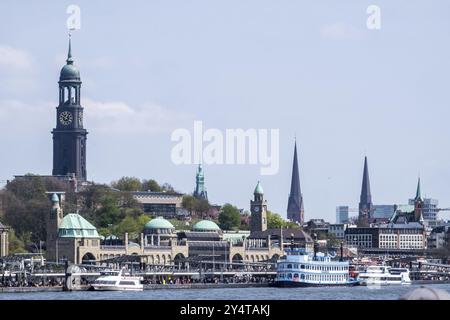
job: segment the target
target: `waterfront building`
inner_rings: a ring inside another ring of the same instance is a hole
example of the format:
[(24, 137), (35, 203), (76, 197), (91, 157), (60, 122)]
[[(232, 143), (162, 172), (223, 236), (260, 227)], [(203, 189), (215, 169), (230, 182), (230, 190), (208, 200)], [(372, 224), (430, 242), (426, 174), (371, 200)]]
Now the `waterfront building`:
[(333, 235), (336, 239), (344, 240), (345, 238), (345, 230), (348, 228), (354, 228), (357, 226), (352, 224), (346, 224), (342, 223), (340, 224), (330, 224), (328, 228), (328, 233)]
[(0, 257), (7, 256), (9, 252), (9, 228), (4, 225), (1, 222), (0, 225)]
[[(233, 262), (237, 264), (244, 262), (259, 262), (278, 259), (283, 253), (283, 243), (272, 242), (266, 236), (263, 240), (256, 237), (249, 239), (249, 232), (227, 232), (225, 237), (221, 229), (211, 220), (201, 220), (194, 225), (191, 231), (184, 230), (176, 231), (173, 225), (167, 220), (162, 217), (153, 218), (145, 226), (141, 234), (130, 239), (128, 233), (124, 234), (123, 241), (112, 235), (102, 238), (98, 233), (96, 228), (79, 214), (75, 213), (70, 213), (64, 216), (63, 209), (64, 193), (55, 193), (50, 195), (52, 203), (52, 208), (46, 218), (47, 236), (47, 261), (54, 261), (67, 260), (71, 263), (80, 264), (87, 264), (107, 262), (114, 262), (124, 256), (136, 256), (139, 261), (150, 265), (194, 265), (205, 261), (210, 267), (216, 264)], [(254, 205), (263, 205), (262, 197)], [(257, 192), (262, 192), (262, 188), (258, 188)]]
[(353, 246), (359, 248), (378, 248), (378, 228), (364, 227), (358, 227), (354, 228), (347, 228), (345, 231), (345, 241), (348, 246)]
[(446, 248), (450, 242), (450, 223), (445, 223), (447, 224), (432, 229), (427, 239), (427, 246), (429, 249), (433, 249)]
[(267, 202), (264, 198), (264, 193), (260, 182), (258, 181), (257, 185), (254, 191), (254, 200), (250, 200), (250, 209), (251, 213), (250, 224), (250, 232), (265, 231), (267, 228)]
[(291, 221), (295, 222), (301, 225), (304, 223), (304, 209), (303, 196), (301, 192), (298, 163), (296, 142), (295, 141), (294, 150), (294, 154), (292, 171), (291, 184), (290, 194), (289, 194), (287, 210), (287, 219)]
[(337, 206), (336, 209), (336, 224), (341, 224), (350, 222), (349, 221), (349, 206)]
[(71, 40), (69, 37), (69, 48), (66, 63), (61, 70), (59, 82), (59, 103), (56, 116), (57, 121), (56, 128), (52, 130), (53, 140), (53, 168), (52, 175), (57, 176), (69, 176), (73, 175), (79, 182), (86, 181), (87, 176), (86, 163), (86, 143), (88, 131), (84, 129), (83, 112), (83, 108), (81, 105), (81, 82), (79, 70), (75, 67), (71, 49)]
[(306, 232), (300, 229), (288, 228), (275, 228), (273, 229), (268, 229), (264, 231), (252, 232), (248, 238), (248, 245), (249, 249), (253, 250), (257, 248), (266, 248), (279, 249), (282, 254), (280, 255), (284, 255), (284, 251), (285, 247), (294, 245), (293, 246), (297, 248), (304, 248), (309, 251), (313, 251), (314, 242), (311, 236)]
[(156, 216), (160, 216), (166, 218), (171, 218), (185, 216), (189, 215), (189, 213), (186, 209), (182, 208), (182, 202), (183, 194), (175, 192), (157, 192), (147, 191), (145, 192), (132, 192), (133, 198), (141, 204), (144, 212), (149, 215)]
[(204, 174), (203, 169), (201, 164), (199, 164), (196, 176), (196, 186), (193, 195), (196, 198), (201, 199), (208, 200), (207, 192), (205, 187)]
[(360, 196), (358, 222), (359, 226), (363, 227), (368, 226), (371, 220), (373, 211), (373, 206), (371, 193), (370, 186), (370, 181), (369, 177), (367, 157), (365, 157), (364, 164), (363, 176), (361, 192)]
[(315, 233), (318, 237), (325, 236), (328, 232), (330, 223), (324, 221), (324, 219), (311, 219), (304, 225), (305, 230), (307, 230), (309, 234), (313, 234)]

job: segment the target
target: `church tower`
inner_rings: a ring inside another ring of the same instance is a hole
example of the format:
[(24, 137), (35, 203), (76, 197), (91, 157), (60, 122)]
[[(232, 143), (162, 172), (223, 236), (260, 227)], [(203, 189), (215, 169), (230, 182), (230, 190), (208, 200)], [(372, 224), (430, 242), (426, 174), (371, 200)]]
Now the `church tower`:
[(87, 132), (83, 126), (83, 108), (81, 105), (81, 96), (80, 92), (81, 86), (80, 73), (74, 65), (71, 50), (71, 40), (69, 37), (69, 44), (68, 57), (66, 61), (66, 65), (61, 70), (59, 82), (59, 103), (56, 114), (56, 128), (52, 131), (53, 139), (53, 168), (52, 175), (57, 176), (63, 176), (72, 175), (79, 181), (86, 181), (86, 146)]
[(417, 186), (416, 195), (414, 199), (414, 221), (417, 222), (423, 222), (424, 221), (422, 212), (423, 210), (423, 200), (421, 196), (421, 190), (420, 181), (420, 177), (419, 177)]
[(208, 200), (207, 192), (205, 186), (204, 180), (204, 176), (203, 169), (201, 164), (199, 164), (196, 176), (196, 187), (194, 191), (193, 195), (195, 198)]
[(303, 197), (301, 192), (300, 183), (298, 162), (296, 142), (295, 141), (294, 152), (293, 165), (292, 169), (291, 186), (288, 202), (287, 212), (287, 216), (288, 220), (299, 223), (301, 226), (304, 222), (304, 214)]
[(254, 192), (254, 200), (250, 204), (251, 213), (250, 222), (250, 231), (253, 232), (263, 231), (267, 230), (267, 201), (263, 197), (263, 190), (259, 180)]
[(368, 168), (367, 157), (365, 157), (364, 163), (364, 167), (362, 185), (360, 197), (359, 208), (359, 224), (361, 227), (366, 226), (370, 223), (371, 216), (374, 209), (373, 206), (370, 187), (370, 184)]
[(62, 203), (64, 199), (64, 193), (49, 193), (51, 196), (52, 207), (49, 214), (46, 218), (46, 259), (50, 261), (56, 261), (57, 256), (56, 249), (57, 251), (57, 246), (56, 242), (58, 237), (58, 232), (60, 223), (63, 217)]

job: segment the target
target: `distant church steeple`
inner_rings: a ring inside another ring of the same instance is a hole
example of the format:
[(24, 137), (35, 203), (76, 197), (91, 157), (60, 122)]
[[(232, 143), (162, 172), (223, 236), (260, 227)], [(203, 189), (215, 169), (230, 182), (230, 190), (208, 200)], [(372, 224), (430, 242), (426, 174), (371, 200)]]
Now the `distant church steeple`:
[(301, 192), (300, 183), (298, 163), (296, 142), (295, 140), (294, 150), (294, 154), (292, 172), (291, 183), (291, 187), (288, 201), (287, 214), (287, 219), (302, 224), (304, 223), (304, 214), (303, 197)]
[(359, 206), (359, 215), (360, 221), (364, 221), (365, 223), (369, 223), (371, 218), (371, 214), (373, 210), (372, 196), (371, 195), (369, 175), (368, 168), (367, 157), (366, 155), (364, 162), (364, 167), (362, 185)]
[(416, 191), (416, 195), (414, 199), (414, 218), (416, 222), (422, 222), (424, 221), (423, 214), (423, 200), (421, 196), (421, 188), (420, 177), (419, 177)]
[(207, 192), (205, 186), (204, 180), (204, 176), (203, 169), (201, 164), (199, 164), (196, 176), (196, 187), (194, 191), (193, 195), (195, 198), (208, 200)]
[(86, 163), (86, 148), (87, 132), (83, 125), (83, 108), (81, 105), (81, 87), (80, 72), (75, 66), (72, 56), (71, 39), (69, 34), (69, 48), (66, 63), (61, 70), (59, 82), (59, 104), (57, 108), (56, 121), (57, 121), (56, 128), (52, 131), (53, 139), (53, 166), (52, 175), (57, 176), (74, 176), (77, 181), (86, 181), (87, 176)]

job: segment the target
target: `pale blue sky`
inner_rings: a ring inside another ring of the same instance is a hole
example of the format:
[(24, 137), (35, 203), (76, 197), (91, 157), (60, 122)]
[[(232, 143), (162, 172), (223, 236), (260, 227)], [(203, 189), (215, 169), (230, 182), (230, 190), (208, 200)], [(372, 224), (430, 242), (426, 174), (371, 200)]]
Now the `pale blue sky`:
[[(193, 129), (193, 120), (202, 120), (206, 128), (280, 128), (280, 172), (272, 176), (259, 176), (259, 166), (205, 166), (205, 177), (210, 200), (215, 203), (230, 202), (247, 210), (257, 181), (261, 180), (270, 209), (285, 216), (290, 180), (294, 134), (298, 140), (301, 185), (304, 196), (306, 219), (322, 217), (334, 222), (336, 205), (346, 204), (356, 208), (359, 198), (364, 154), (368, 156), (373, 199), (375, 204), (405, 203), (415, 192), (417, 177), (420, 172), (423, 194), (440, 200), (442, 206), (450, 207), (450, 103), (449, 93), (450, 55), (450, 1), (363, 1), (266, 1), (8, 1), (2, 0), (0, 6), (0, 141), (3, 151), (0, 162), (0, 181), (28, 172), (50, 174), (52, 165), (52, 141), (50, 132), (55, 125), (55, 108), (57, 104), (57, 81), (67, 50), (66, 8), (70, 3), (81, 6), (81, 29), (73, 34), (73, 55), (82, 77), (82, 103), (85, 108), (85, 124), (90, 133), (88, 137), (88, 174), (90, 181), (107, 182), (125, 175), (156, 179), (161, 182), (169, 182), (182, 192), (192, 192), (194, 188), (195, 166), (174, 166), (170, 160), (170, 133), (176, 128)], [(375, 31), (366, 29), (366, 9), (371, 3), (381, 7), (381, 30)]]

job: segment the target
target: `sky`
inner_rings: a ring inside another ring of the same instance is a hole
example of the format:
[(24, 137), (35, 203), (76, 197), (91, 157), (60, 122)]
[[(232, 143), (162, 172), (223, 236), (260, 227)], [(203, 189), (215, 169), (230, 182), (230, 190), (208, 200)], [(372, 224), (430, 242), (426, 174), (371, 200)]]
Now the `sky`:
[[(420, 174), (423, 196), (439, 199), (441, 207), (450, 207), (450, 98), (448, 92), (450, 68), (450, 1), (374, 0), (334, 1), (254, 0), (202, 1), (198, 0), (144, 1), (21, 1), (1, 0), (0, 9), (0, 184), (16, 175), (25, 173), (50, 174), (52, 169), (52, 143), (51, 130), (55, 127), (59, 71), (65, 63), (68, 43), (67, 7), (74, 3), (81, 8), (81, 29), (72, 33), (72, 53), (83, 82), (81, 92), (85, 126), (89, 132), (87, 146), (87, 171), (89, 180), (106, 184), (123, 176), (133, 176), (170, 183), (179, 191), (188, 193), (194, 191), (196, 164), (176, 165), (171, 159), (171, 151), (175, 144), (170, 137), (175, 129), (184, 128), (192, 132), (195, 120), (202, 121), (205, 129), (279, 129), (279, 172), (273, 175), (260, 175), (260, 165), (204, 165), (205, 179), (210, 203), (231, 203), (248, 211), (258, 179), (263, 186), (269, 209), (286, 217), (295, 136), (298, 145), (300, 174), (306, 219), (321, 218), (335, 222), (335, 206), (346, 205), (357, 209), (361, 185), (364, 156), (368, 157), (373, 204), (402, 204), (415, 195), (417, 179)], [(371, 30), (366, 24), (369, 4), (380, 7), (381, 29)]]

